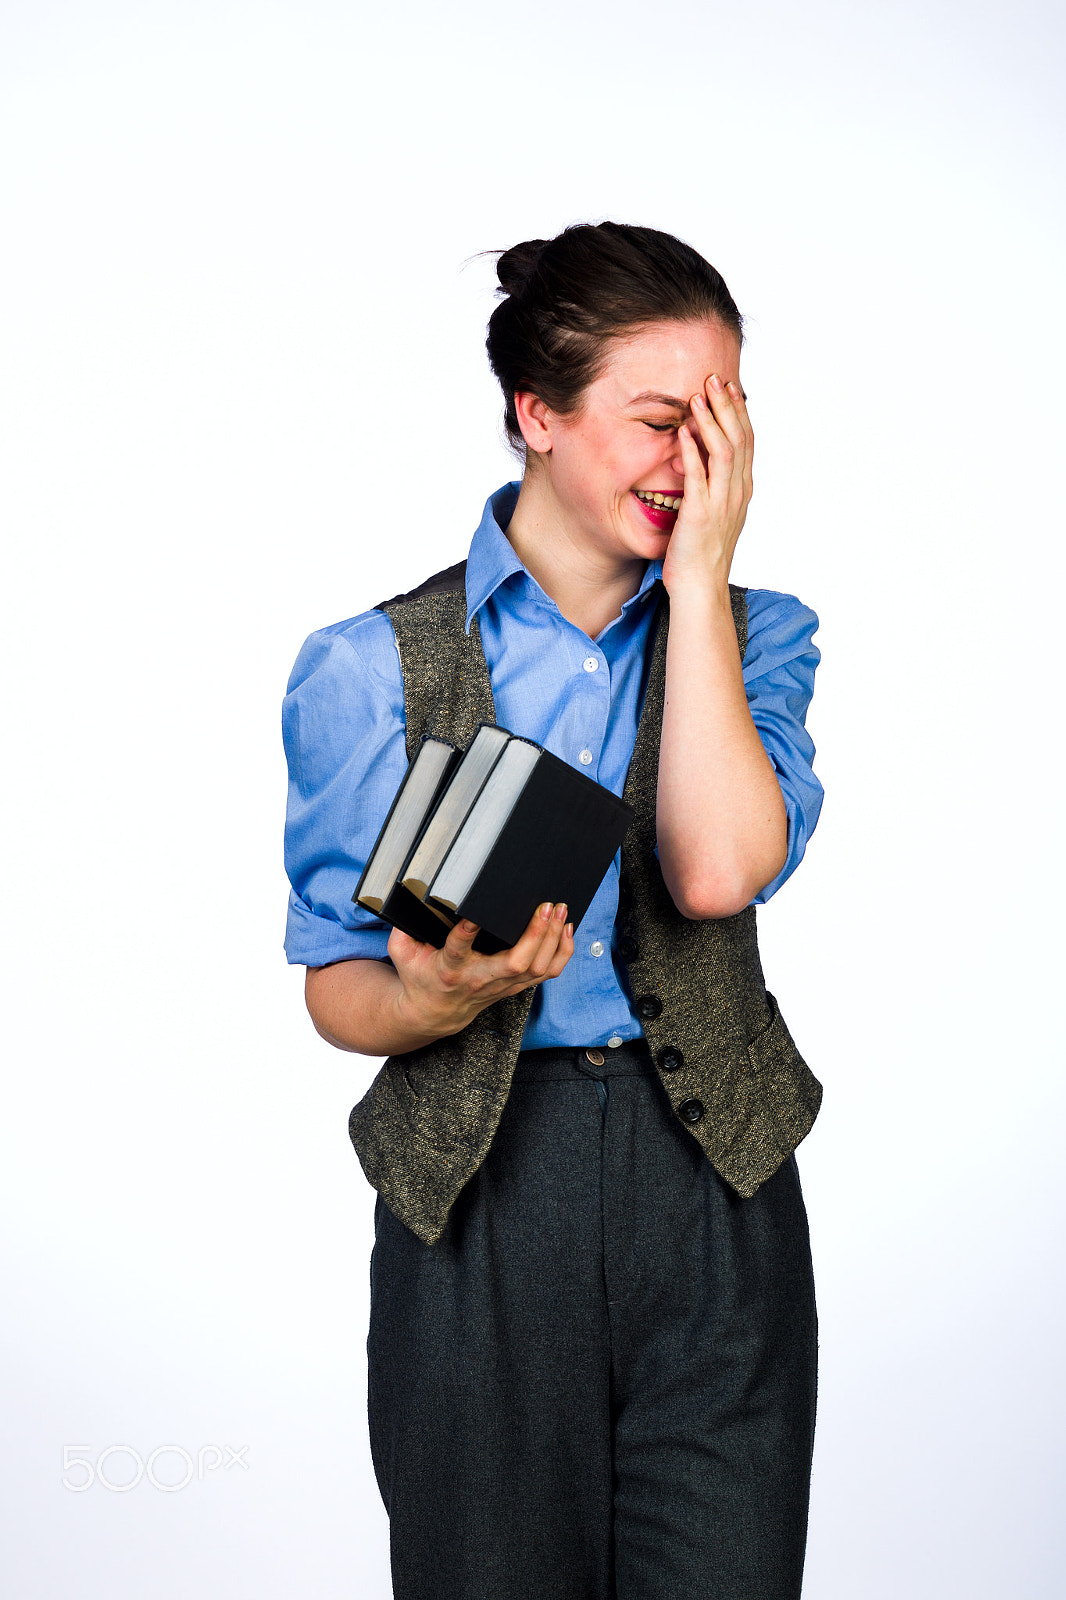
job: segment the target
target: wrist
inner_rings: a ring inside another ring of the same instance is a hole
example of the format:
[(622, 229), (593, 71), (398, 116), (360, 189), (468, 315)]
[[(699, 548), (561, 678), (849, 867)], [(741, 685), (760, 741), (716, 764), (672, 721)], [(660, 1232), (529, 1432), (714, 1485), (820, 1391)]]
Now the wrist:
[(410, 1041), (403, 1046), (405, 1050), (415, 1049), (460, 1032), (472, 1019), (472, 1014), (457, 1014), (455, 1005), (439, 1004), (432, 993), (419, 989), (409, 989), (397, 972), (397, 989), (394, 995), (392, 1015), (398, 1034)]
[(398, 1041), (403, 1041), (398, 1047), (398, 1053), (419, 1048), (442, 1036), (445, 1030), (434, 1025), (434, 1019), (428, 1016), (424, 1006), (416, 995), (412, 994), (397, 973), (397, 983), (392, 997), (391, 1014), (391, 1030)]
[(668, 589), (672, 624), (677, 620), (691, 617), (704, 627), (710, 622), (727, 621), (732, 627), (732, 606), (727, 572), (714, 575), (687, 576), (683, 582), (676, 584), (672, 590)]

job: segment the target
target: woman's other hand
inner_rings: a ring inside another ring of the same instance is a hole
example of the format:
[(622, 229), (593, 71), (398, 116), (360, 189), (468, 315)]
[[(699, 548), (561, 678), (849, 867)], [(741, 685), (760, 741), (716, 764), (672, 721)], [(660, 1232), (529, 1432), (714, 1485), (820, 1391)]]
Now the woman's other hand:
[(404, 1053), (459, 1032), (492, 1003), (559, 976), (573, 953), (573, 926), (566, 921), (566, 906), (541, 905), (515, 947), (494, 955), (483, 955), (472, 948), (479, 928), (466, 920), (455, 926), (442, 949), (420, 943), (394, 928), (388, 943), (390, 963), (361, 959), (308, 969), (305, 992), (308, 1009), (318, 1033), (339, 1048), (375, 1056)]

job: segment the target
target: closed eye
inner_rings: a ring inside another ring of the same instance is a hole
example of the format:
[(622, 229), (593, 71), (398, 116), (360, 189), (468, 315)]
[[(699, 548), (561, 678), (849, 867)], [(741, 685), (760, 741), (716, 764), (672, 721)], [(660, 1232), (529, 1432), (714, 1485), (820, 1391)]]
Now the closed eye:
[(670, 424), (658, 424), (646, 421), (644, 425), (655, 431), (664, 432), (675, 432), (679, 424), (674, 423)]

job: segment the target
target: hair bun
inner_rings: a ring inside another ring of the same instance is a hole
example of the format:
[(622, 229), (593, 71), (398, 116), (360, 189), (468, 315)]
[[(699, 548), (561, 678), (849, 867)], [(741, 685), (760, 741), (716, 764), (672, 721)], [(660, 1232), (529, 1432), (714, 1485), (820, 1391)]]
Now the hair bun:
[(497, 263), (497, 273), (500, 285), (504, 292), (510, 295), (520, 293), (529, 283), (540, 257), (548, 241), (537, 239), (523, 242), (500, 254)]

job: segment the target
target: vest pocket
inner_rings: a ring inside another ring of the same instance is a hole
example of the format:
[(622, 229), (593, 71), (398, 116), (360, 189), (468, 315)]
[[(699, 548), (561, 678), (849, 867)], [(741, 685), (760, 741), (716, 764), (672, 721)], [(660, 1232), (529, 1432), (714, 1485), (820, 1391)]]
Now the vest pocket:
[(749, 1043), (748, 1052), (752, 1069), (757, 1073), (767, 1070), (782, 1053), (795, 1052), (796, 1048), (785, 1024), (774, 996), (767, 989), (766, 998), (769, 1009), (769, 1020), (766, 1025)]
[(752, 1071), (752, 1085), (764, 1122), (773, 1131), (774, 1141), (783, 1157), (789, 1155), (810, 1130), (821, 1102), (822, 1087), (801, 1056), (781, 1015), (775, 997), (767, 991), (767, 1001), (771, 1010), (770, 1023), (747, 1045)]
[(467, 1141), (472, 1112), (464, 1092), (464, 1077), (460, 1052), (443, 1051), (439, 1041), (430, 1053), (414, 1052), (406, 1056), (390, 1058), (387, 1064), (390, 1085), (409, 1125), (426, 1143), (443, 1152), (450, 1152)]

